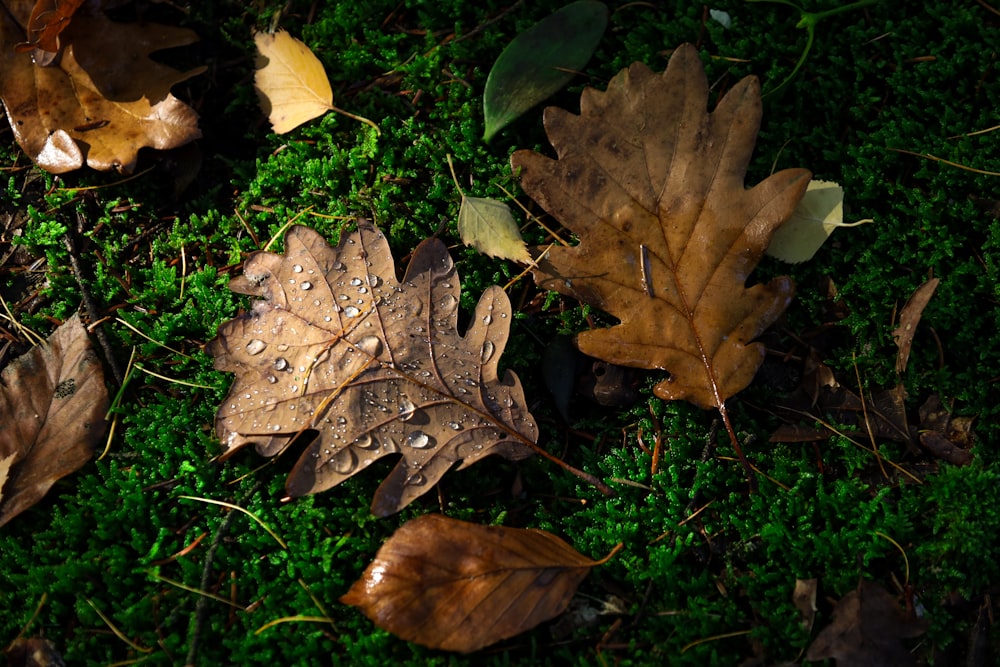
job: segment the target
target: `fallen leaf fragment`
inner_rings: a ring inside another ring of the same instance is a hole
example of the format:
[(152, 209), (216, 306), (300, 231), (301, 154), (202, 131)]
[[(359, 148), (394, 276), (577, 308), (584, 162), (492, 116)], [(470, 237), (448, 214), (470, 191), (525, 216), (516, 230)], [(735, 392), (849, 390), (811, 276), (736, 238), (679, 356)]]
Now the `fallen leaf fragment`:
[(374, 495), (372, 510), (378, 517), (393, 514), (430, 489), (458, 461), (460, 470), (493, 453), (515, 461), (529, 456), (539, 431), (527, 408), (520, 383), (513, 371), (497, 377), (498, 363), (509, 336), (511, 305), (503, 290), (493, 285), (482, 296), (463, 337), (457, 330), (460, 283), (446, 246), (436, 238), (424, 241), (414, 251), (404, 277), (398, 280), (386, 238), (368, 222), (361, 220), (356, 231), (342, 233), (339, 245), (331, 248), (319, 234), (305, 227), (293, 226), (285, 237), (286, 254), (256, 253), (244, 263), (244, 276), (231, 282), (232, 290), (259, 297), (248, 314), (224, 324), (206, 350), (216, 357), (216, 368), (236, 373), (236, 381), (217, 412), (216, 429), (226, 456), (253, 442), (261, 455), (274, 456), (305, 428), (319, 431), (292, 471), (285, 487), (291, 496), (328, 490), (387, 455), (402, 454), (402, 458)]
[(862, 666), (899, 667), (918, 664), (902, 644), (900, 640), (919, 636), (927, 629), (928, 623), (900, 609), (894, 597), (879, 585), (868, 581), (862, 581), (857, 589), (847, 594), (835, 605), (832, 623), (824, 628), (810, 646), (806, 654), (806, 660), (813, 661), (835, 659), (839, 667), (858, 667)]
[(64, 173), (86, 165), (99, 170), (115, 169), (129, 174), (134, 168), (140, 148), (166, 149), (180, 146), (200, 137), (196, 112), (169, 93), (174, 85), (204, 70), (200, 68), (183, 73), (149, 59), (150, 53), (192, 43), (198, 38), (189, 30), (149, 23), (120, 25), (99, 14), (86, 15), (78, 11), (58, 35), (61, 50), (58, 59), (47, 67), (33, 61), (31, 52), (18, 52), (13, 45), (26, 42), (23, 26), (30, 20), (31, 3), (10, 3), (10, 13), (0, 14), (0, 91), (10, 125), (21, 148), (42, 168), (53, 173)]
[(531, 260), (518, 226), (511, 213), (509, 206), (493, 199), (463, 196), (457, 224), (460, 235), (464, 244), (492, 257), (527, 263)]
[(938, 278), (932, 278), (917, 288), (900, 311), (899, 326), (892, 332), (898, 347), (896, 363), (896, 372), (902, 374), (906, 369), (916, 328), (921, 318), (923, 311), (934, 293), (940, 281)]
[(65, 662), (50, 640), (38, 637), (26, 639), (20, 638), (14, 640), (3, 652), (7, 660), (8, 667), (65, 667)]
[(545, 531), (473, 524), (437, 515), (425, 515), (404, 524), (385, 542), (359, 580), (340, 599), (342, 603), (358, 607), (374, 624), (408, 641), (447, 651), (472, 652), (525, 631), (562, 613), (591, 568), (604, 562), (587, 559), (559, 538)]
[(497, 132), (525, 112), (552, 95), (569, 82), (576, 72), (586, 65), (602, 36), (607, 23), (608, 9), (603, 3), (592, 0), (580, 0), (562, 8), (518, 35), (502, 52), (488, 75), (484, 93), (484, 115), (485, 125), (484, 140), (488, 142)]
[(37, 347), (11, 362), (0, 375), (0, 527), (41, 499), (55, 482), (83, 466), (91, 457), (104, 432), (104, 418), (109, 402), (102, 369), (78, 316), (74, 315), (54, 332), (46, 345)]
[(818, 584), (818, 580), (814, 578), (809, 579), (796, 579), (792, 597), (793, 603), (800, 615), (800, 624), (807, 633), (811, 631), (817, 610), (816, 603), (816, 599)]
[(263, 108), (268, 115), (274, 132), (280, 134), (288, 132), (302, 124), (332, 110), (333, 93), (331, 85), (322, 64), (312, 51), (301, 41), (291, 36), (287, 31), (282, 30), (274, 33), (258, 32), (253, 37), (259, 53), (254, 83)]
[(972, 426), (973, 418), (964, 416), (954, 417), (937, 394), (933, 394), (919, 407), (920, 427), (919, 443), (937, 457), (959, 466), (971, 464), (973, 458), (971, 450), (973, 443)]
[(761, 118), (759, 83), (749, 76), (729, 91), (711, 114), (706, 111), (709, 86), (695, 48), (686, 44), (675, 51), (662, 77), (638, 62), (614, 77), (606, 92), (584, 90), (579, 117), (554, 107), (545, 110), (545, 127), (559, 158), (555, 161), (529, 151), (515, 151), (511, 161), (525, 191), (581, 240), (576, 247), (553, 247), (534, 272), (536, 283), (602, 309), (621, 320), (618, 326), (580, 333), (577, 342), (582, 352), (614, 364), (670, 371), (670, 378), (656, 385), (654, 393), (665, 400), (687, 400), (704, 408), (723, 408), (724, 400), (748, 386), (764, 358), (764, 345), (751, 342), (779, 317), (793, 297), (793, 284), (786, 276), (746, 288), (745, 283), (777, 227), (788, 218), (808, 185), (810, 174), (804, 169), (783, 170), (747, 190), (743, 182)]
[(840, 185), (834, 182), (813, 179), (790, 217), (776, 230), (767, 247), (766, 254), (789, 263), (799, 263), (811, 259), (837, 227), (851, 227), (873, 222), (870, 218), (852, 223), (843, 223), (843, 206), (844, 192)]
[(75, 12), (80, 8), (84, 0), (37, 0), (31, 11), (26, 30), (28, 41), (14, 46), (16, 52), (31, 52), (35, 62), (43, 66), (50, 64), (55, 57), (60, 47), (59, 35), (69, 24)]

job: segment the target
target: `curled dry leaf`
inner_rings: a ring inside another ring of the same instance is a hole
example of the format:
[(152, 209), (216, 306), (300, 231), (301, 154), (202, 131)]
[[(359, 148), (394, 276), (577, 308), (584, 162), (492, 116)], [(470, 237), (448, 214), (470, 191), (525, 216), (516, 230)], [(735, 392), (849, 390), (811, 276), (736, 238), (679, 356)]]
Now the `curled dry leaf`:
[(764, 345), (751, 342), (781, 315), (793, 296), (793, 282), (785, 277), (749, 287), (744, 286), (777, 227), (791, 214), (809, 183), (810, 173), (802, 169), (784, 170), (745, 190), (744, 179), (761, 118), (759, 84), (752, 76), (742, 80), (724, 96), (713, 113), (707, 113), (708, 84), (695, 48), (686, 44), (675, 51), (662, 77), (637, 63), (615, 77), (604, 92), (584, 90), (579, 117), (554, 107), (545, 110), (545, 127), (559, 157), (555, 161), (529, 151), (516, 151), (511, 160), (526, 192), (579, 238), (579, 246), (552, 248), (534, 273), (537, 283), (603, 309), (621, 320), (618, 326), (581, 333), (576, 341), (584, 353), (618, 365), (668, 370), (672, 376), (655, 387), (656, 396), (669, 400), (685, 399), (704, 408), (716, 407), (749, 384), (764, 358)]
[(893, 332), (898, 348), (896, 363), (896, 371), (901, 374), (906, 370), (916, 328), (922, 316), (923, 311), (934, 293), (940, 281), (938, 278), (932, 278), (924, 283), (915, 290), (901, 310), (899, 324)]
[(806, 658), (809, 662), (834, 658), (840, 667), (870, 666), (884, 666), (901, 667), (918, 663), (902, 644), (900, 640), (920, 636), (927, 628), (929, 624), (900, 609), (894, 597), (879, 585), (868, 581), (862, 581), (857, 589), (844, 596), (835, 606), (831, 623), (820, 632), (807, 651)]
[(590, 569), (604, 561), (592, 561), (552, 534), (539, 530), (477, 525), (437, 515), (426, 515), (405, 523), (381, 546), (374, 560), (340, 602), (360, 608), (376, 625), (406, 640), (439, 649), (463, 652), (474, 651), (525, 631), (563, 612)]
[(78, 316), (73, 316), (54, 332), (46, 345), (37, 347), (10, 363), (0, 375), (0, 527), (41, 499), (56, 481), (80, 468), (89, 460), (104, 431), (104, 418), (109, 402), (102, 369)]
[(129, 174), (135, 167), (139, 148), (169, 149), (200, 138), (195, 111), (169, 93), (172, 86), (204, 70), (200, 68), (183, 73), (149, 59), (152, 52), (193, 43), (198, 37), (189, 30), (154, 24), (121, 24), (110, 21), (102, 14), (86, 15), (79, 10), (58, 34), (59, 57), (47, 67), (32, 59), (32, 52), (17, 51), (15, 45), (31, 41), (24, 28), (29, 24), (34, 3), (23, 0), (12, 0), (0, 15), (0, 95), (18, 145), (41, 167), (53, 173), (64, 173), (86, 165), (99, 170), (116, 169)]
[(260, 297), (250, 313), (222, 325), (207, 350), (216, 357), (216, 368), (233, 372), (238, 376), (217, 414), (216, 425), (226, 456), (253, 441), (262, 455), (274, 455), (303, 429), (316, 429), (319, 434), (294, 467), (285, 487), (292, 497), (330, 489), (384, 456), (400, 453), (404, 456), (376, 492), (371, 510), (380, 517), (395, 513), (426, 492), (459, 460), (462, 469), (493, 453), (514, 460), (528, 457), (538, 429), (526, 407), (520, 382), (510, 370), (499, 380), (496, 368), (508, 338), (511, 308), (505, 292), (494, 285), (483, 294), (463, 337), (457, 330), (460, 284), (446, 246), (437, 239), (426, 240), (415, 249), (403, 279), (399, 281), (385, 236), (366, 221), (360, 221), (356, 232), (342, 234), (339, 245), (333, 249), (314, 231), (297, 225), (287, 233), (285, 255), (259, 252), (245, 262), (244, 276), (231, 282), (232, 290)]

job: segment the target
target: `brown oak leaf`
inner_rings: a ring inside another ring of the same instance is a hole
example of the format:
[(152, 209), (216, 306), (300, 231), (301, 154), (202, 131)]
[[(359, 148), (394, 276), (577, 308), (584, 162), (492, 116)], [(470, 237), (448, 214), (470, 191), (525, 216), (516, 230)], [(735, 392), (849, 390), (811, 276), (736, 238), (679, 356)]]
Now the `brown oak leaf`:
[(582, 352), (614, 364), (670, 371), (670, 378), (655, 386), (656, 395), (667, 400), (684, 399), (704, 408), (722, 407), (725, 400), (748, 385), (765, 357), (763, 344), (751, 342), (781, 315), (793, 296), (792, 280), (781, 276), (766, 284), (744, 286), (777, 227), (792, 213), (811, 179), (805, 169), (784, 170), (745, 190), (743, 181), (761, 119), (759, 84), (753, 76), (741, 80), (721, 99), (713, 113), (707, 113), (708, 84), (695, 48), (686, 44), (675, 51), (662, 77), (638, 62), (614, 77), (606, 92), (584, 90), (579, 116), (552, 107), (544, 112), (545, 127), (559, 159), (553, 160), (530, 151), (515, 151), (511, 161), (525, 192), (580, 238), (577, 246), (552, 248), (533, 273), (538, 284), (601, 308), (621, 320), (617, 326), (580, 333), (577, 342)]
[(831, 623), (820, 632), (807, 651), (806, 660), (817, 661), (833, 658), (839, 667), (902, 667), (918, 663), (903, 645), (901, 639), (917, 637), (927, 630), (928, 622), (901, 610), (893, 596), (876, 583), (862, 580), (857, 588), (844, 596), (835, 606)]
[(104, 432), (104, 418), (109, 402), (102, 369), (78, 316), (73, 316), (55, 331), (44, 346), (38, 346), (11, 362), (0, 375), (0, 527), (39, 501), (56, 481), (82, 467), (91, 457)]
[(430, 489), (458, 460), (462, 469), (493, 453), (515, 461), (529, 456), (538, 428), (527, 410), (519, 380), (510, 370), (499, 380), (496, 368), (509, 334), (511, 305), (504, 291), (495, 285), (483, 293), (464, 336), (457, 331), (460, 282), (444, 243), (436, 239), (425, 240), (414, 251), (404, 277), (399, 281), (385, 236), (366, 221), (359, 221), (357, 232), (344, 233), (335, 249), (309, 228), (297, 226), (288, 231), (284, 256), (260, 251), (245, 262), (243, 275), (229, 285), (234, 291), (261, 297), (248, 314), (223, 324), (207, 350), (216, 357), (216, 368), (236, 373), (236, 380), (217, 414), (216, 427), (227, 456), (252, 441), (263, 456), (275, 455), (305, 428), (319, 432), (290, 475), (285, 489), (295, 497), (331, 488), (388, 454), (404, 455), (376, 492), (371, 510), (378, 516), (393, 514)]
[(123, 24), (110, 21), (104, 14), (84, 14), (82, 9), (61, 25), (58, 35), (59, 52), (51, 63), (33, 57), (33, 53), (49, 53), (36, 47), (30, 53), (14, 46), (33, 42), (27, 32), (34, 3), (23, 0), (12, 0), (0, 15), (0, 96), (16, 139), (28, 155), (43, 169), (60, 174), (86, 165), (99, 170), (115, 169), (129, 174), (135, 167), (139, 148), (167, 149), (177, 147), (200, 137), (196, 112), (169, 93), (172, 86), (204, 70), (199, 68), (183, 73), (149, 59), (149, 53), (192, 43), (198, 38), (191, 30), (155, 24)]
[(381, 546), (374, 560), (340, 602), (360, 608), (376, 625), (408, 641), (443, 650), (471, 652), (527, 630), (562, 613), (591, 568), (605, 561), (591, 561), (554, 535), (540, 530), (478, 525), (437, 515), (425, 515), (404, 524)]

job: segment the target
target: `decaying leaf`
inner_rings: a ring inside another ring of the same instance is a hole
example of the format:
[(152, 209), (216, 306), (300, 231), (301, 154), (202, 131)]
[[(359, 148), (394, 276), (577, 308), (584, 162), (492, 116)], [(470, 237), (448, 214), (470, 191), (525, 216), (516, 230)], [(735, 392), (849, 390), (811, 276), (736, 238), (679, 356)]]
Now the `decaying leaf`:
[(321, 115), (332, 109), (333, 94), (331, 85), (321, 62), (303, 42), (291, 36), (288, 32), (282, 30), (274, 33), (258, 32), (253, 36), (260, 56), (255, 75), (255, 84), (263, 109), (268, 115), (274, 132), (278, 134), (289, 132), (300, 125)]
[(37, 347), (10, 363), (0, 375), (0, 527), (40, 500), (56, 481), (80, 468), (89, 460), (104, 431), (104, 418), (109, 402), (102, 369), (78, 316), (73, 316), (54, 332), (45, 346)]
[(558, 91), (572, 79), (574, 72), (586, 65), (604, 32), (609, 11), (603, 3), (592, 0), (579, 0), (562, 8), (520, 34), (504, 49), (491, 70), (486, 83), (484, 94), (485, 141), (489, 141), (497, 132), (522, 114)]
[(11, 0), (0, 17), (0, 93), (12, 130), (20, 146), (41, 167), (53, 173), (63, 173), (86, 165), (99, 170), (116, 169), (129, 174), (134, 168), (139, 148), (169, 149), (199, 138), (196, 113), (169, 93), (172, 86), (202, 71), (204, 67), (183, 73), (149, 59), (150, 53), (191, 43), (198, 38), (189, 30), (149, 23), (121, 24), (112, 22), (102, 14), (83, 14), (81, 8), (58, 34), (60, 53), (49, 67), (33, 60), (31, 52), (18, 51), (14, 45), (33, 41), (26, 33), (34, 3), (24, 0)]
[(359, 607), (376, 625), (408, 641), (443, 650), (471, 652), (527, 630), (563, 612), (590, 569), (604, 561), (589, 560), (560, 539), (544, 531), (472, 524), (438, 515), (425, 515), (404, 524), (385, 542), (362, 576), (341, 599), (343, 603)]
[(794, 605), (799, 612), (800, 616), (800, 623), (807, 633), (811, 631), (817, 610), (816, 603), (816, 599), (818, 584), (818, 580), (814, 578), (809, 579), (796, 579), (792, 597)]
[(844, 596), (837, 604), (834, 610), (832, 623), (821, 631), (806, 653), (806, 660), (815, 661), (833, 658), (840, 667), (901, 667), (918, 663), (903, 646), (900, 640), (920, 636), (928, 626), (926, 621), (918, 619), (900, 609), (894, 597), (879, 585), (868, 581), (862, 581), (857, 589)]
[(972, 424), (975, 418), (966, 416), (953, 416), (950, 409), (946, 407), (937, 394), (933, 394), (919, 407), (920, 427), (919, 443), (934, 455), (955, 465), (969, 465), (973, 459), (971, 448), (973, 444)]
[(506, 204), (492, 199), (472, 197), (468, 197), (463, 194), (457, 225), (463, 243), (474, 248), (478, 251), (493, 257), (527, 263), (531, 261), (517, 224), (512, 215), (510, 209)]
[(44, 66), (50, 64), (56, 56), (60, 47), (59, 35), (68, 25), (74, 13), (80, 8), (84, 0), (36, 0), (31, 12), (26, 29), (28, 41), (14, 46), (16, 52), (31, 52), (35, 63)]
[(810, 181), (808, 170), (783, 170), (750, 189), (744, 189), (744, 178), (761, 117), (759, 85), (751, 76), (734, 85), (711, 114), (707, 113), (708, 84), (694, 46), (678, 47), (662, 77), (637, 63), (615, 77), (604, 94), (587, 88), (582, 95), (580, 116), (555, 108), (545, 109), (545, 127), (559, 157), (555, 161), (529, 151), (516, 151), (511, 161), (525, 191), (581, 240), (578, 246), (553, 248), (534, 274), (537, 283), (603, 309), (621, 320), (619, 326), (581, 333), (576, 340), (583, 353), (620, 365), (668, 370), (672, 376), (655, 387), (656, 396), (669, 400), (685, 399), (705, 408), (716, 407), (749, 384), (764, 358), (764, 346), (752, 341), (781, 314), (793, 296), (792, 281), (783, 277), (747, 288), (744, 283), (764, 251), (775, 229), (791, 214)]
[(921, 318), (924, 309), (933, 295), (940, 281), (936, 278), (932, 278), (917, 288), (900, 311), (900, 317), (899, 326), (892, 332), (898, 347), (896, 366), (896, 372), (902, 374), (906, 369), (916, 328)]
[(53, 644), (44, 638), (35, 637), (26, 639), (20, 638), (14, 640), (3, 652), (7, 659), (7, 667), (65, 667), (65, 663)]
[(458, 277), (445, 245), (437, 239), (426, 240), (415, 249), (403, 279), (398, 280), (385, 236), (366, 221), (359, 221), (357, 232), (343, 233), (339, 245), (333, 249), (314, 231), (297, 225), (287, 233), (285, 255), (259, 252), (245, 262), (244, 276), (231, 282), (232, 290), (260, 297), (250, 313), (222, 325), (207, 350), (216, 357), (216, 368), (238, 375), (217, 415), (216, 428), (227, 456), (252, 441), (263, 456), (275, 455), (302, 429), (316, 429), (319, 434), (296, 464), (285, 487), (290, 495), (299, 496), (331, 488), (384, 456), (401, 452), (402, 458), (377, 491), (371, 508), (378, 517), (393, 514), (427, 491), (459, 460), (462, 469), (493, 453), (513, 460), (528, 457), (538, 429), (526, 407), (520, 382), (510, 370), (499, 380), (496, 368), (509, 334), (511, 307), (505, 292), (494, 285), (482, 295), (464, 337), (456, 331), (460, 289)]
[(768, 255), (789, 263), (799, 263), (811, 259), (837, 227), (851, 227), (873, 222), (870, 218), (852, 223), (843, 223), (843, 205), (844, 193), (840, 185), (834, 182), (813, 180), (792, 214), (775, 232), (771, 239), (766, 251)]

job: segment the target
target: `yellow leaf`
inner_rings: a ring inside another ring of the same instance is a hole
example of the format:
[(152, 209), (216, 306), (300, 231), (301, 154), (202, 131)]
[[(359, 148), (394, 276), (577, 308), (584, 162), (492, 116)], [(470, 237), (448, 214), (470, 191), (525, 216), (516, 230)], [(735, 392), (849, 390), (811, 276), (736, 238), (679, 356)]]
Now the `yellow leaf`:
[(486, 198), (468, 197), (463, 195), (458, 221), (458, 227), (463, 243), (473, 247), (480, 252), (494, 257), (526, 263), (531, 261), (517, 224), (508, 206), (501, 202)]
[(258, 32), (253, 36), (261, 57), (258, 61), (255, 82), (262, 108), (268, 114), (274, 133), (281, 134), (288, 132), (302, 124), (319, 116), (332, 109), (333, 94), (331, 86), (321, 63), (305, 44), (285, 31), (280, 31), (273, 34)]
[(814, 180), (809, 183), (807, 190), (792, 215), (775, 232), (766, 251), (767, 255), (789, 263), (798, 263), (810, 260), (837, 227), (850, 227), (874, 221), (867, 219), (853, 223), (843, 223), (843, 189), (835, 182)]

